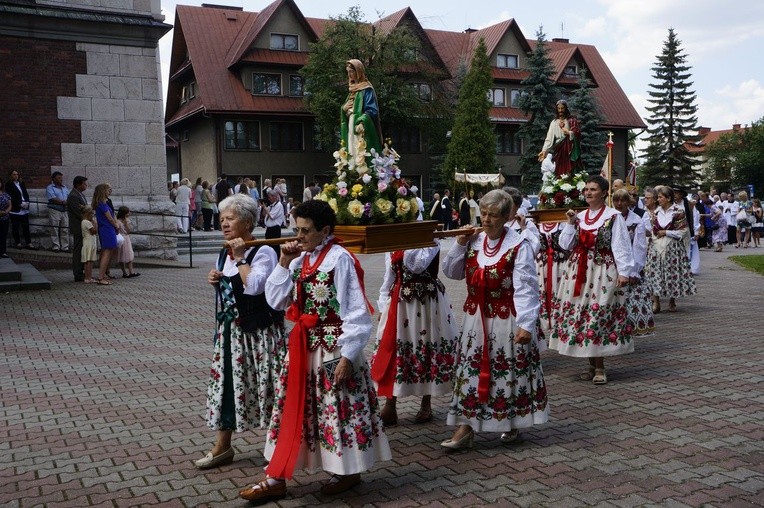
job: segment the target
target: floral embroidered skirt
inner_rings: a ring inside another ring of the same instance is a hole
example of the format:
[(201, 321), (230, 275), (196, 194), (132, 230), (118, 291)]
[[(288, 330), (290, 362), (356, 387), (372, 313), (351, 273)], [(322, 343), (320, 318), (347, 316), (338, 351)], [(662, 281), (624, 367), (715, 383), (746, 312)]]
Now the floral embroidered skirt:
[(685, 244), (679, 240), (669, 239), (665, 245), (655, 241), (649, 247), (645, 268), (652, 293), (661, 297), (676, 298), (696, 294), (696, 287), (694, 279), (691, 273), (689, 260)]
[(626, 288), (626, 300), (629, 319), (632, 323), (635, 336), (645, 336), (653, 334), (655, 328), (654, 319), (652, 308), (652, 295), (647, 280), (642, 278), (638, 284), (630, 285)]
[(548, 348), (556, 350), (562, 355), (577, 357), (599, 357), (619, 355), (634, 352), (633, 336), (634, 326), (629, 319), (626, 301), (626, 289), (615, 287), (618, 276), (616, 266), (611, 257), (596, 264), (592, 252), (587, 250), (588, 260), (586, 278), (579, 296), (574, 296), (578, 265), (578, 252), (573, 253), (566, 264), (553, 303), (553, 327)]
[(491, 369), (491, 375), (487, 402), (479, 402), (478, 387), (484, 339), (479, 312), (474, 315), (465, 314), (463, 328), (459, 341), (456, 361), (453, 397), (447, 417), (447, 425), (469, 425), (475, 432), (506, 432), (513, 429), (526, 428), (547, 422), (549, 417), (549, 408), (545, 383), (538, 346), (535, 336), (530, 343), (523, 345), (513, 343), (515, 325), (514, 318), (504, 319), (498, 317), (485, 319)]
[[(214, 430), (223, 430), (221, 410), (223, 406), (225, 381), (224, 376), (225, 345), (230, 344), (232, 381), (235, 409), (235, 429), (224, 429), (240, 432), (257, 428), (266, 428), (270, 421), (274, 400), (274, 386), (287, 352), (285, 331), (281, 324), (274, 324), (255, 333), (244, 333), (234, 320), (229, 323), (221, 322), (218, 329), (213, 351), (213, 358), (208, 386), (207, 407), (207, 425)], [(239, 315), (234, 309), (235, 316)]]
[[(424, 304), (414, 297), (410, 303), (402, 299), (398, 305), (397, 348), (393, 394), (398, 397), (431, 395), (436, 396), (446, 395), (452, 391), (454, 350), (458, 335), (458, 330), (450, 303), (445, 293), (438, 292), (437, 298), (425, 297)], [(381, 313), (379, 325), (377, 329), (377, 341), (371, 363), (376, 360), (376, 352), (387, 322), (389, 307)]]
[[(311, 471), (322, 469), (333, 474), (348, 475), (367, 471), (378, 461), (391, 460), (391, 452), (379, 413), (379, 406), (368, 364), (363, 355), (353, 364), (353, 374), (343, 387), (336, 388), (324, 373), (323, 362), (341, 357), (339, 347), (329, 354), (319, 347), (315, 352), (309, 352), (302, 440), (294, 471), (305, 469)], [(276, 385), (276, 402), (267, 434), (264, 456), (270, 461), (279, 435), (285, 402), (289, 361), (287, 356), (280, 376)]]
[[(548, 347), (548, 341), (552, 331), (552, 311), (547, 304), (547, 281), (548, 269), (547, 264), (537, 261), (537, 274), (539, 282), (540, 298), (541, 304), (539, 312), (539, 348), (541, 352), (545, 351)], [(549, 297), (550, 304), (557, 290), (564, 265), (564, 263), (554, 262), (552, 266), (551, 289)]]

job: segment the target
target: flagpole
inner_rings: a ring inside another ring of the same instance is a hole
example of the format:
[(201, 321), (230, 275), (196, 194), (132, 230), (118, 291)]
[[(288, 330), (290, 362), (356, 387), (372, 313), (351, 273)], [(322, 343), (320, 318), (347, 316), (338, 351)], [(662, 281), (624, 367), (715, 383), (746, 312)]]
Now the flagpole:
[(613, 160), (612, 156), (613, 140), (613, 135), (612, 131), (608, 131), (608, 138), (607, 147), (608, 153), (607, 157), (608, 161), (608, 184), (610, 191), (608, 194), (608, 206), (612, 207), (613, 202), (612, 195), (612, 174)]

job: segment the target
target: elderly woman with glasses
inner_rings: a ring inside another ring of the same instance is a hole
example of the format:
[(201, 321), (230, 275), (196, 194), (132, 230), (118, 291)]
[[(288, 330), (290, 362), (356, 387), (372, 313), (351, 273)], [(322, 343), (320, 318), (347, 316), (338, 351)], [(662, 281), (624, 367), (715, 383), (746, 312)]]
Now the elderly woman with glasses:
[(333, 476), (319, 489), (322, 495), (340, 494), (361, 482), (360, 475), (379, 461), (390, 460), (391, 454), (380, 416), (376, 393), (363, 351), (372, 333), (371, 306), (366, 297), (360, 263), (333, 235), (337, 217), (327, 202), (313, 199), (299, 205), (295, 208), (297, 240), (282, 244), (280, 260), (266, 282), (266, 299), (272, 307), (287, 311), (286, 317), (295, 323), (289, 337), (289, 351), (276, 387), (276, 402), (267, 435), (265, 455), (269, 462), (265, 478), (239, 492), (240, 498), (261, 503), (283, 498), (287, 489), (286, 481), (299, 469), (323, 469)]
[(286, 336), (282, 313), (268, 306), (264, 295), (265, 281), (277, 264), (277, 253), (271, 246), (249, 247), (245, 243), (252, 239), (258, 211), (258, 205), (248, 195), (234, 194), (219, 203), (221, 229), (229, 247), (221, 251), (216, 266), (208, 273), (208, 282), (216, 289), (217, 313), (217, 332), (215, 336), (207, 399), (207, 426), (217, 432), (216, 443), (206, 456), (194, 462), (197, 468), (206, 469), (232, 463), (235, 452), (231, 445), (232, 433), (266, 427), (270, 421), (274, 400), (274, 388), (286, 350)]

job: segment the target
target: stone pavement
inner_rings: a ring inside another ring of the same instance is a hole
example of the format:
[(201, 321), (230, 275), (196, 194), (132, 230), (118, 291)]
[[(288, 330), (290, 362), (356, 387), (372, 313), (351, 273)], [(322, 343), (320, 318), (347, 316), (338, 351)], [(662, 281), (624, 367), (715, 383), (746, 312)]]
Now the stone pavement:
[[(400, 424), (388, 430), (394, 458), (363, 475), (363, 484), (337, 498), (323, 498), (317, 491), (326, 474), (299, 474), (278, 506), (486, 506), (762, 506), (764, 490), (764, 279), (727, 261), (729, 253), (703, 252), (698, 295), (680, 300), (678, 313), (657, 315), (657, 334), (638, 340), (635, 354), (607, 360), (609, 383), (603, 387), (577, 380), (585, 362), (546, 351), (543, 357), (552, 414), (550, 423), (522, 432), (520, 443), (502, 445), (495, 434), (479, 434), (472, 450), (448, 454), (438, 444), (453, 432), (445, 424), (446, 398), (434, 399), (435, 421), (420, 426), (411, 423), (419, 402), (411, 397), (399, 403)], [(237, 498), (237, 489), (262, 476), (263, 431), (235, 435), (236, 462), (208, 473), (195, 470), (191, 461), (204, 455), (215, 438), (203, 419), (213, 328), (213, 294), (204, 279), (215, 257), (195, 258), (196, 269), (141, 268), (142, 276), (101, 287), (71, 282), (68, 269), (43, 272), (54, 283), (52, 291), (5, 293), (0, 306), (0, 380), (2, 387), (0, 414), (0, 505), (7, 507), (50, 506), (248, 506)], [(362, 256), (372, 302), (381, 283), (383, 255)], [(465, 294), (464, 283), (444, 280), (455, 308), (461, 309)]]

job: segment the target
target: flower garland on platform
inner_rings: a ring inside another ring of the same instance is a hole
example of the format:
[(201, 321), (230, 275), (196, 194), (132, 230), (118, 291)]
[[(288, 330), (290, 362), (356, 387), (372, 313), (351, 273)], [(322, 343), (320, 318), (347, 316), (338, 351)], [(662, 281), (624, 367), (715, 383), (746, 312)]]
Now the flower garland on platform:
[(584, 170), (583, 172), (571, 173), (558, 177), (552, 172), (545, 172), (542, 177), (542, 185), (539, 194), (539, 201), (538, 208), (544, 209), (557, 208), (583, 207), (587, 206), (583, 193), (584, 188), (589, 175)]
[(331, 183), (325, 185), (316, 198), (326, 201), (337, 214), (337, 223), (341, 225), (365, 225), (398, 223), (415, 221), (419, 211), (416, 199), (410, 192), (408, 183), (401, 176), (401, 172), (397, 165), (400, 157), (387, 140), (381, 154), (374, 149), (366, 152), (366, 142), (359, 136), (356, 156), (352, 159), (343, 142), (339, 150), (334, 152), (336, 176)]

